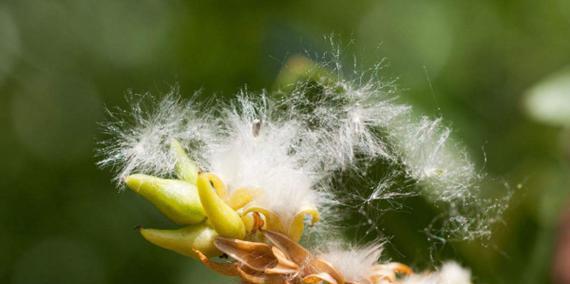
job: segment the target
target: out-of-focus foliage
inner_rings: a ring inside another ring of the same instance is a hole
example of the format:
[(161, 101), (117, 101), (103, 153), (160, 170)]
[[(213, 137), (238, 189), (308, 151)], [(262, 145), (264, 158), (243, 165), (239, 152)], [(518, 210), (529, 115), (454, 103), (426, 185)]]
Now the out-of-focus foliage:
[[(453, 135), (464, 143), (489, 175), (505, 180), (514, 191), (512, 204), (492, 240), (481, 243), (431, 242), (413, 221), (434, 218), (438, 211), (419, 199), (385, 215), (384, 230), (392, 236), (389, 257), (424, 268), (435, 260), (454, 258), (472, 269), (477, 283), (548, 283), (559, 209), (568, 206), (570, 175), (570, 136), (567, 129), (541, 123), (569, 116), (561, 107), (568, 104), (568, 76), (553, 83), (548, 77), (570, 66), (570, 3), (566, 0), (528, 1), (411, 1), (407, 0), (357, 1), (150, 1), (0, 0), (0, 157), (0, 283), (223, 283), (226, 278), (218, 278), (193, 261), (147, 244), (132, 228), (141, 223), (163, 228), (172, 226), (144, 200), (127, 192), (118, 194), (111, 181), (111, 173), (95, 168), (94, 149), (101, 133), (97, 123), (105, 121), (105, 107), (125, 106), (128, 90), (161, 94), (177, 83), (186, 97), (201, 89), (200, 99), (214, 95), (231, 97), (243, 86), (254, 92), (273, 85), (287, 57), (300, 53), (321, 54), (331, 49), (324, 36), (333, 33), (343, 49), (342, 58), (349, 70), (355, 56), (358, 70), (385, 59), (382, 74), (399, 85), (402, 100), (414, 104), (418, 112), (444, 117), (455, 130)], [(552, 104), (554, 91), (567, 98)]]

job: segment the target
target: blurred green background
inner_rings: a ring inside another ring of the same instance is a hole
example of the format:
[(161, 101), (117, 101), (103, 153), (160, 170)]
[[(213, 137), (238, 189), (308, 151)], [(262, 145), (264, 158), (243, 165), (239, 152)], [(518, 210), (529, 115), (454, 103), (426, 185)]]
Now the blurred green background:
[(204, 98), (213, 94), (230, 97), (244, 86), (255, 92), (270, 87), (289, 56), (299, 53), (318, 54), (331, 50), (325, 36), (334, 33), (348, 62), (357, 57), (360, 66), (366, 67), (386, 59), (382, 74), (397, 81), (403, 101), (412, 103), (418, 112), (444, 117), (481, 166), (492, 176), (505, 179), (515, 191), (511, 204), (491, 241), (449, 244), (435, 250), (425, 241), (424, 233), (408, 229), (406, 223), (390, 224), (404, 244), (392, 258), (428, 268), (431, 255), (437, 260), (453, 258), (472, 269), (476, 283), (549, 283), (560, 210), (568, 207), (570, 183), (570, 71), (570, 32), (570, 0), (518, 1), (420, 1), (398, 0), (366, 1), (260, 1), (102, 0), (98, 1), (58, 0), (0, 0), (0, 283), (232, 283), (228, 279), (217, 277), (194, 261), (147, 244), (133, 229), (139, 223), (159, 228), (172, 226), (150, 204), (129, 192), (119, 193), (111, 182), (112, 172), (96, 168), (95, 150), (107, 107), (124, 106), (127, 91), (164, 93), (177, 83), (185, 97), (200, 89)]

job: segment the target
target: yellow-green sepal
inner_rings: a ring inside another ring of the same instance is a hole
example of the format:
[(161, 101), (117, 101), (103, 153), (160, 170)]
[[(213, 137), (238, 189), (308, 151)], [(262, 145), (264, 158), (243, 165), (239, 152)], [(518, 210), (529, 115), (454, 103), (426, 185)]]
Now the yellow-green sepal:
[(140, 231), (141, 235), (148, 241), (156, 246), (176, 252), (183, 255), (198, 258), (198, 255), (194, 252), (197, 250), (209, 257), (219, 256), (221, 253), (214, 245), (214, 240), (218, 235), (214, 229), (203, 223), (200, 224), (187, 226), (179, 229), (174, 229), (170, 230), (166, 229), (151, 229), (141, 228)]
[(126, 185), (132, 190), (145, 198), (158, 208), (164, 215), (175, 223), (184, 225), (201, 223), (206, 218), (206, 214), (201, 204), (199, 195), (195, 186), (184, 181), (158, 178), (153, 176), (139, 174), (135, 174), (125, 178)]
[(190, 159), (183, 147), (175, 138), (171, 140), (170, 148), (176, 160), (175, 169), (176, 174), (178, 178), (187, 182), (195, 185), (198, 173), (198, 167), (194, 161)]
[(219, 197), (217, 193), (210, 183), (209, 177), (205, 174), (198, 174), (197, 187), (201, 202), (208, 219), (208, 221), (220, 236), (230, 238), (243, 239), (246, 234), (246, 228), (239, 214)]

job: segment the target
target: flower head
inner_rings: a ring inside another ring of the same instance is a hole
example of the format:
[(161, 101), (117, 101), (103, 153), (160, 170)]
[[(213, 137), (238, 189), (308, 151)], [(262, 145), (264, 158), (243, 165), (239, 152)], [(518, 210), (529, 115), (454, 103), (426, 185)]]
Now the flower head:
[[(467, 239), (489, 235), (489, 225), (506, 206), (502, 205), (488, 206), (492, 201), (479, 197), (479, 184), (483, 176), (460, 147), (450, 141), (451, 132), (439, 119), (415, 118), (410, 107), (396, 102), (395, 89), (371, 79), (345, 80), (326, 71), (321, 65), (314, 75), (295, 83), (284, 93), (253, 95), (241, 92), (232, 103), (220, 102), (206, 106), (192, 101), (185, 102), (175, 94), (168, 95), (147, 112), (142, 102), (134, 102), (132, 119), (115, 121), (106, 128), (114, 136), (104, 144), (101, 165), (110, 165), (118, 169), (117, 180), (152, 203), (168, 218), (185, 227), (174, 230), (140, 229), (144, 238), (158, 246), (200, 259), (202, 263), (221, 273), (240, 277), (248, 283), (412, 283), (445, 279), (450, 274), (467, 284), (470, 278), (445, 265), (441, 272), (426, 276), (398, 277), (412, 273), (407, 266), (396, 263), (378, 263), (382, 246), (374, 245), (359, 248), (333, 245), (324, 250), (312, 252), (300, 245), (306, 225), (335, 218), (328, 210), (354, 196), (368, 204), (381, 197), (421, 194), (449, 211), (443, 226), (448, 234)], [(377, 180), (368, 180), (365, 173), (379, 163), (388, 164), (385, 176)], [(336, 176), (354, 175), (356, 180), (341, 189), (333, 187)], [(231, 263), (218, 263), (210, 259), (223, 253), (233, 258)], [(390, 180), (399, 176), (414, 187), (398, 187)], [(371, 184), (369, 197), (358, 195)], [(369, 217), (366, 226), (374, 223)], [(395, 193), (387, 193), (392, 186)]]

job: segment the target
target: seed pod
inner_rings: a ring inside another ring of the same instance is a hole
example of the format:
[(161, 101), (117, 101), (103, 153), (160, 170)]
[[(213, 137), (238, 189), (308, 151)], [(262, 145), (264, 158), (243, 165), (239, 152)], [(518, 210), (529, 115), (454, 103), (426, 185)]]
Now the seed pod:
[(151, 176), (140, 174), (135, 174), (125, 178), (125, 182), (130, 189), (144, 197), (154, 205), (167, 217), (175, 223), (184, 225), (201, 223), (206, 217), (205, 212), (200, 202), (196, 187), (189, 183), (177, 180), (163, 179)]
[(170, 148), (176, 159), (175, 171), (178, 178), (187, 182), (195, 185), (198, 173), (198, 167), (195, 162), (191, 160), (182, 146), (176, 139), (171, 140)]
[(172, 230), (162, 229), (151, 229), (141, 228), (140, 231), (141, 235), (148, 241), (158, 246), (178, 253), (184, 255), (199, 258), (195, 251), (197, 250), (209, 257), (217, 256), (221, 254), (218, 249), (214, 246), (214, 241), (218, 234), (210, 227), (203, 223), (202, 224), (192, 225), (177, 229)]
[(246, 233), (245, 226), (238, 213), (222, 200), (211, 185), (207, 175), (199, 173), (197, 181), (198, 192), (200, 197), (200, 200), (208, 218), (208, 221), (213, 227), (219, 235), (224, 237), (240, 239), (244, 238)]

